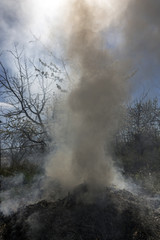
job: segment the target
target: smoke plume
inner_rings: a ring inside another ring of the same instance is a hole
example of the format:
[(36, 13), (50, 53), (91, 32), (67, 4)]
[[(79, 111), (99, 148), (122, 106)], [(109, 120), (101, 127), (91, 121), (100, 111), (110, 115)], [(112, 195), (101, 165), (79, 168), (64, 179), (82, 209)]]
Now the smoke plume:
[(130, 0), (124, 13), (121, 17), (120, 26), (121, 30), (121, 34), (123, 37), (123, 43), (120, 47), (120, 58), (124, 57), (125, 58), (132, 62), (133, 69), (137, 69), (137, 73), (135, 77), (136, 83), (135, 88), (136, 92), (142, 85), (145, 90), (151, 89), (150, 97), (153, 97), (153, 95), (159, 95), (159, 69), (160, 53), (159, 49), (160, 35), (159, 27), (160, 21), (160, 17), (159, 13), (160, 7), (160, 2), (157, 0), (152, 1), (148, 0), (144, 0), (138, 1), (139, 0), (132, 1)]
[[(91, 189), (97, 189), (111, 184), (114, 180), (116, 172), (113, 163), (110, 148), (111, 141), (114, 134), (117, 129), (122, 111), (122, 105), (127, 98), (128, 86), (127, 79), (124, 73), (124, 64), (127, 69), (127, 64), (123, 62), (119, 63), (115, 61), (110, 50), (106, 48), (105, 37), (105, 33), (110, 24), (107, 9), (102, 7), (97, 1), (92, 4), (85, 1), (74, 1), (71, 6), (68, 16), (66, 31), (66, 36), (67, 42), (65, 46), (65, 54), (76, 67), (77, 71), (78, 79), (67, 99), (67, 105), (65, 105), (65, 109), (68, 120), (66, 122), (65, 129), (57, 131), (65, 141), (58, 149), (55, 155), (50, 157), (51, 161), (47, 168), (47, 174), (55, 178), (65, 186), (69, 188), (82, 183), (88, 184)], [(72, 73), (74, 77), (77, 74)]]
[(123, 52), (132, 54), (132, 58), (134, 56), (136, 60), (141, 59), (145, 60), (146, 55), (147, 57), (147, 61), (152, 59), (153, 55), (158, 61), (160, 56), (159, 48), (160, 34), (159, 29), (160, 19), (159, 12), (160, 6), (160, 2), (157, 0), (152, 1), (148, 0), (143, 0), (139, 1), (137, 0), (135, 1), (130, 1), (126, 10), (126, 15), (122, 17), (125, 19), (124, 24), (124, 31), (123, 33), (125, 37), (125, 51), (123, 48)]

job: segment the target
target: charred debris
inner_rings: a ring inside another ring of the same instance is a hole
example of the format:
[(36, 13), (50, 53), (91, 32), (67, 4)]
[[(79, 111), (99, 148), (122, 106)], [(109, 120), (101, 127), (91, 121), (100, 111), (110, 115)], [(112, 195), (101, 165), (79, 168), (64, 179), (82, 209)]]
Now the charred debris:
[(98, 193), (94, 196), (94, 200), (90, 198), (88, 190), (86, 186), (80, 186), (71, 194), (62, 199), (60, 199), (54, 202), (50, 202), (43, 200), (35, 204), (30, 205), (7, 217), (1, 215), (0, 226), (0, 240), (6, 240), (43, 240), (93, 240), (160, 240), (160, 213), (159, 209), (160, 205), (160, 200), (154, 201), (151, 199), (135, 195), (125, 190), (116, 190), (113, 188), (107, 188), (104, 192)]

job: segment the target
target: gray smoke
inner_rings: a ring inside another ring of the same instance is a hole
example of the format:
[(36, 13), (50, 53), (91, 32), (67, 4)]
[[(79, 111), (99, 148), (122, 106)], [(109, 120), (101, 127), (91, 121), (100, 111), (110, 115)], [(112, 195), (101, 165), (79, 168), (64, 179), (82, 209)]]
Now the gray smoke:
[[(119, 125), (119, 121), (123, 110), (122, 106), (128, 95), (128, 82), (125, 74), (128, 70), (128, 65), (123, 62), (116, 62), (112, 55), (110, 50), (106, 48), (105, 37), (105, 32), (107, 28), (107, 9), (101, 8), (95, 1), (92, 5), (84, 1), (74, 1), (71, 6), (66, 27), (67, 42), (65, 46), (65, 54), (76, 67), (78, 74), (78, 81), (74, 86), (67, 100), (67, 105), (65, 105), (68, 121), (62, 121), (66, 128), (58, 129), (58, 138), (62, 139), (66, 142), (61, 145), (55, 155), (50, 157), (51, 161), (47, 168), (47, 174), (56, 178), (65, 186), (69, 188), (82, 183), (87, 183), (92, 190), (109, 185), (114, 182), (117, 173), (113, 165), (110, 148), (111, 141)], [(77, 76), (74, 71), (73, 76)]]
[(160, 35), (159, 27), (160, 23), (160, 17), (159, 13), (160, 7), (160, 2), (157, 0), (149, 1), (151, 0), (142, 0), (140, 1), (136, 0), (134, 1), (130, 1), (126, 10), (126, 14), (123, 17), (125, 21), (124, 22), (124, 27), (125, 43), (124, 48), (125, 46), (125, 52), (123, 48), (123, 50), (127, 55), (129, 51), (136, 60), (138, 60), (138, 57), (141, 57), (141, 60), (144, 60), (145, 56), (147, 61), (151, 60), (153, 56), (159, 59), (160, 53), (159, 49)]
[(133, 67), (138, 70), (136, 75), (136, 79), (138, 83), (136, 85), (136, 90), (142, 86), (146, 90), (151, 89), (150, 97), (159, 94), (157, 87), (157, 85), (159, 89), (159, 70), (160, 52), (159, 48), (160, 38), (160, 33), (159, 29), (160, 21), (160, 17), (159, 13), (160, 9), (160, 0), (154, 0), (153, 1), (147, 0), (143, 0), (137, 1), (139, 0), (132, 1), (130, 0), (127, 7), (125, 12), (121, 18), (123, 20), (121, 21), (122, 25), (121, 28), (124, 41), (120, 51), (122, 56), (132, 62)]

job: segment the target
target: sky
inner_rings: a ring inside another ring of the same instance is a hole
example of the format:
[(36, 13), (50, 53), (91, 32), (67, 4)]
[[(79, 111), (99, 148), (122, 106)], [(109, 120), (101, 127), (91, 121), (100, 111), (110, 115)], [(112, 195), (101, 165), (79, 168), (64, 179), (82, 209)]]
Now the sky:
[[(105, 41), (105, 47), (114, 52), (115, 57), (115, 61), (121, 61), (121, 59), (126, 59), (132, 66), (130, 71), (135, 73), (131, 80), (135, 89), (134, 96), (138, 96), (142, 94), (142, 92), (149, 91), (150, 96), (159, 96), (160, 92), (159, 75), (160, 75), (159, 62), (160, 58), (159, 47), (159, 38), (160, 14), (159, 16), (160, 5), (159, 0), (133, 0), (98, 0), (94, 1), (88, 0), (96, 4), (97, 1), (101, 6), (101, 8), (107, 8), (108, 22), (103, 34)], [(63, 55), (63, 45), (66, 39), (63, 35), (65, 31), (65, 17), (68, 13), (68, 5), (71, 0), (13, 0), (0, 0), (0, 52), (13, 49), (14, 44), (18, 44), (20, 47), (24, 46), (26, 50), (26, 54), (30, 57), (37, 56), (44, 53), (42, 49), (44, 46), (51, 50), (56, 51), (58, 55)], [(4, 54), (3, 61), (7, 66), (11, 66), (8, 56)]]
[[(12, 61), (11, 54), (7, 51), (13, 51), (15, 46), (18, 46), (18, 50), (24, 48), (25, 55), (30, 58), (34, 58), (45, 57), (46, 52), (55, 50), (56, 48), (57, 53), (59, 48), (57, 40), (53, 41), (53, 34), (51, 29), (55, 28), (54, 34), (56, 34), (57, 24), (60, 20), (61, 15), (65, 6), (65, 0), (54, 1), (48, 0), (44, 1), (38, 0), (2, 0), (0, 3), (0, 46), (1, 60), (6, 67), (14, 71), (15, 65)], [(0, 96), (0, 105), (2, 108), (6, 108), (9, 106), (2, 102), (5, 100)]]
[(1, 19), (0, 26), (1, 33), (0, 40), (1, 48), (11, 48), (14, 43), (25, 44), (35, 39), (32, 37), (34, 36), (41, 39), (41, 41), (46, 42), (49, 36), (49, 32), (51, 25), (55, 25), (58, 20), (58, 12), (61, 11), (64, 0), (55, 1), (47, 0), (46, 1), (36, 0), (30, 1), (32, 0), (2, 0), (0, 3), (0, 21)]

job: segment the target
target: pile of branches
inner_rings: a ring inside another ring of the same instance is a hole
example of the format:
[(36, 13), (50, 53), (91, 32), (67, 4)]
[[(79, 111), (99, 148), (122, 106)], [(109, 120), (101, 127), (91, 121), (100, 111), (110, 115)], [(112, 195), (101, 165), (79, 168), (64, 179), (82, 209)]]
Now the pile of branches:
[(159, 240), (160, 232), (160, 213), (159, 211), (160, 201), (150, 201), (132, 194), (124, 190), (120, 191), (112, 189), (108, 189), (104, 192), (97, 195), (92, 202), (89, 197), (88, 190), (84, 187), (77, 190), (63, 199), (53, 202), (48, 202), (44, 200), (19, 210), (18, 212), (7, 217), (2, 216), (0, 224), (0, 239), (15, 240), (13, 239), (20, 240), (22, 239), (27, 240), (93, 240)]

